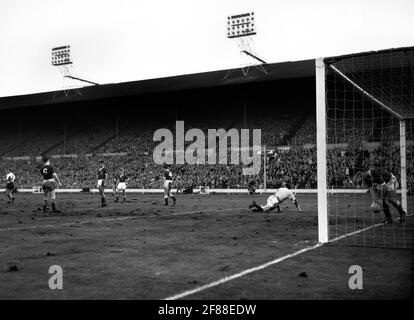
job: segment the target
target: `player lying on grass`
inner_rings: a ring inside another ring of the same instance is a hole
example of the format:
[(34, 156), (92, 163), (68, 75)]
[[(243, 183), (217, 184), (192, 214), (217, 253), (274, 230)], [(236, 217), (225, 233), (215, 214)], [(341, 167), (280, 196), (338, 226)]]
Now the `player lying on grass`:
[(403, 209), (401, 203), (396, 199), (397, 197), (396, 191), (398, 187), (398, 182), (395, 176), (390, 172), (382, 168), (379, 164), (375, 164), (373, 169), (366, 171), (362, 176), (364, 183), (368, 186), (372, 199), (371, 207), (376, 211), (381, 209), (380, 203), (382, 202), (382, 208), (385, 218), (384, 223), (392, 223), (393, 219), (390, 210), (389, 203), (400, 213), (400, 223), (404, 221), (407, 214)]
[(249, 205), (249, 209), (254, 212), (269, 212), (277, 208), (279, 213), (280, 211), (280, 204), (286, 200), (286, 199), (290, 199), (298, 210), (302, 213), (302, 210), (296, 199), (296, 198), (292, 191), (290, 190), (286, 187), (282, 187), (278, 189), (276, 193), (272, 195), (267, 199), (267, 203), (263, 206), (258, 204), (254, 201)]
[(8, 198), (8, 204), (13, 204), (14, 200), (15, 200), (14, 195), (16, 193), (17, 189), (14, 184), (16, 177), (12, 171), (11, 169), (10, 171), (6, 176), (6, 184), (5, 193)]
[(55, 201), (56, 199), (56, 189), (61, 185), (60, 181), (51, 164), (49, 158), (43, 158), (44, 165), (42, 166), (41, 173), (44, 180), (42, 184), (42, 188), (44, 193), (44, 199), (43, 212), (47, 211), (48, 196), (50, 195), (51, 201), (52, 211), (55, 213), (60, 213), (60, 211), (56, 209)]

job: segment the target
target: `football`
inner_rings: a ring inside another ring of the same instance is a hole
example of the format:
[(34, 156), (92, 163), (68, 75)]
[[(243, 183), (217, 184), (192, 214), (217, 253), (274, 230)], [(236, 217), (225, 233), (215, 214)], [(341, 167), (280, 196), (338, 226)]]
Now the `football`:
[(372, 209), (374, 213), (380, 213), (381, 209), (381, 207), (378, 203), (374, 202), (372, 202), (371, 206), (371, 210)]

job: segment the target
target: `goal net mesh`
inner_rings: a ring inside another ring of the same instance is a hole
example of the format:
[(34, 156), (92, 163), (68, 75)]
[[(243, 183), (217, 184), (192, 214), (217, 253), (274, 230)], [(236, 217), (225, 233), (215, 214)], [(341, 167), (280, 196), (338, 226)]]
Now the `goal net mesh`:
[[(405, 48), (325, 59), (326, 73), (326, 99), (327, 161), (329, 232), (330, 240), (347, 235), (336, 242), (351, 245), (400, 248), (414, 248), (413, 235), (414, 181), (414, 69), (414, 48)], [(374, 212), (372, 194), (364, 180), (366, 171), (378, 167), (383, 172), (388, 171), (396, 177), (399, 185), (397, 191), (386, 197), (394, 223), (383, 224), (384, 217), (382, 195), (376, 197), (378, 206)], [(407, 200), (403, 202), (401, 188), (402, 184), (401, 168), (402, 164), (401, 151), (401, 140), (405, 140)], [(405, 222), (401, 223), (399, 210), (393, 204), (407, 203), (408, 215)], [(401, 126), (405, 126), (405, 139), (401, 134)]]

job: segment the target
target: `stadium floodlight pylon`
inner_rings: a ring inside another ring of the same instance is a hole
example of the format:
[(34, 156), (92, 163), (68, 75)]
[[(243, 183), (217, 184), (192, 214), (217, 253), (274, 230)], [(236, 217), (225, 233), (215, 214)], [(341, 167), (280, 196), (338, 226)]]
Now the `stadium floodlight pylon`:
[[(242, 61), (241, 68), (244, 77), (248, 76), (249, 69), (253, 67), (266, 74), (269, 72), (263, 67), (267, 63), (262, 59), (261, 59), (255, 51), (253, 44), (253, 38), (256, 34), (256, 17), (253, 11), (248, 13), (240, 14), (229, 16), (227, 18), (227, 38), (234, 39), (237, 43)], [(225, 74), (224, 80), (228, 78), (234, 70), (230, 70)]]
[(51, 62), (52, 66), (58, 67), (59, 70), (63, 77), (63, 89), (65, 96), (69, 95), (71, 89), (79, 95), (82, 95), (76, 84), (78, 81), (88, 83), (94, 85), (98, 85), (98, 83), (83, 79), (76, 76), (74, 71), (73, 62), (71, 58), (71, 49), (69, 45), (52, 48), (51, 58)]
[[(409, 190), (414, 191), (414, 108), (414, 47), (353, 54), (316, 60), (317, 136), (318, 200), (319, 242), (325, 243), (334, 239), (353, 245), (400, 248), (410, 248), (414, 247), (412, 210), (414, 206), (414, 197), (408, 195)], [(363, 181), (362, 174), (375, 166), (383, 172), (391, 172), (396, 176), (399, 186), (393, 197), (409, 213), (405, 223), (399, 223), (400, 218), (396, 209), (390, 204), (391, 213), (396, 221), (392, 224), (383, 224), (384, 217), (383, 212), (375, 212), (369, 207), (373, 199)]]

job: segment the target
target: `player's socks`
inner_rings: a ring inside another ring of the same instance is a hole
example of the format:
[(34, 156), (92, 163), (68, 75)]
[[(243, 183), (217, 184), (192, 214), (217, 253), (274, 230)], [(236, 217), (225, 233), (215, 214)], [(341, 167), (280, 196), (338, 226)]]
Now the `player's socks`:
[(52, 212), (55, 213), (59, 213), (62, 211), (58, 210), (57, 209), (54, 202), (52, 202)]
[(390, 208), (387, 202), (385, 201), (383, 201), (383, 212), (385, 216), (384, 224), (385, 223), (390, 223), (389, 221), (393, 222), (392, 221), (392, 216), (390, 212)]
[(176, 203), (176, 199), (173, 195), (171, 198), (173, 199), (173, 205), (177, 204)]
[(126, 202), (126, 197), (123, 197), (123, 202)]
[(168, 198), (165, 198), (165, 204), (163, 205), (168, 206)]
[(47, 200), (44, 200), (43, 211), (44, 212), (48, 211), (47, 210)]
[(106, 207), (107, 206), (106, 201), (104, 197), (102, 197), (101, 200), (101, 205), (102, 207)]
[(393, 201), (392, 204), (397, 210), (399, 212), (400, 216), (400, 222), (402, 223), (405, 219), (406, 213), (403, 209), (401, 203), (397, 202), (398, 201)]
[(117, 196), (115, 202), (118, 202), (119, 198), (119, 196)]

